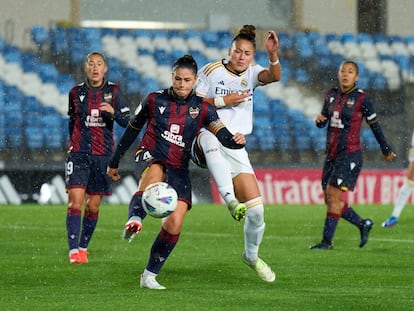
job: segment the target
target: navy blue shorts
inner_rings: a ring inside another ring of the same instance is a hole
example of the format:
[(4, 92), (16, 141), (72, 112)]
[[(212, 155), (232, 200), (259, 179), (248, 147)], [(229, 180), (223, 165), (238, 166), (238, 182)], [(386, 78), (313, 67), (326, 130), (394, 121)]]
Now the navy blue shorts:
[(326, 159), (324, 163), (322, 175), (322, 188), (325, 190), (328, 184), (339, 188), (344, 191), (350, 190), (353, 191), (362, 167), (362, 151), (358, 151), (356, 152), (350, 153), (339, 156), (332, 160)]
[(82, 188), (86, 189), (86, 193), (93, 195), (112, 195), (112, 184), (111, 180), (107, 174), (107, 169), (110, 158), (109, 156), (97, 156), (84, 153), (71, 152), (67, 156), (65, 164), (65, 180), (67, 189), (74, 188)]
[(192, 188), (190, 178), (189, 170), (185, 168), (176, 168), (172, 167), (165, 163), (165, 161), (156, 159), (152, 156), (150, 151), (146, 150), (139, 150), (135, 158), (135, 177), (139, 180), (144, 171), (152, 164), (160, 164), (163, 168), (165, 176), (164, 182), (166, 182), (172, 186), (176, 191), (178, 195), (178, 200), (186, 202), (188, 206), (188, 209), (191, 209), (192, 203)]

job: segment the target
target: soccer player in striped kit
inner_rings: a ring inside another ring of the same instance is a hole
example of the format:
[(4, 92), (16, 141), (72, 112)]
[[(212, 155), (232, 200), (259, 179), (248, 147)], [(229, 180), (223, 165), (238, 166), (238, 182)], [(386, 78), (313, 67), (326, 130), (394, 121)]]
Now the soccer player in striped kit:
[[(125, 128), (130, 117), (130, 111), (120, 90), (119, 86), (105, 79), (107, 68), (104, 55), (99, 52), (93, 52), (87, 55), (84, 67), (86, 75), (86, 80), (72, 88), (69, 94), (69, 136), (68, 152), (65, 164), (65, 175), (68, 198), (66, 224), (69, 249), (69, 259), (71, 264), (82, 264), (88, 262), (87, 253), (87, 247), (91, 239), (97, 223), (100, 203), (104, 195), (111, 195), (111, 180), (105, 173), (114, 148), (114, 136), (113, 132), (114, 122)], [(82, 219), (82, 210), (84, 206), (84, 213)]]
[(339, 68), (338, 75), (339, 87), (332, 88), (327, 92), (321, 113), (315, 119), (315, 125), (321, 128), (327, 126), (327, 138), (324, 163), (322, 175), (322, 188), (324, 193), (327, 210), (324, 226), (322, 241), (309, 248), (315, 250), (328, 250), (333, 248), (332, 241), (339, 219), (343, 218), (358, 228), (360, 233), (360, 240), (359, 247), (363, 247), (368, 241), (369, 233), (373, 225), (372, 219), (362, 219), (356, 212), (342, 197), (343, 193), (349, 190), (353, 190), (362, 167), (363, 157), (362, 145), (360, 141), (360, 133), (362, 122), (365, 118), (379, 144), (386, 161), (391, 162), (396, 156), (387, 142), (381, 128), (376, 114), (370, 101), (364, 92), (357, 88), (358, 72), (358, 65), (352, 61), (344, 61)]
[(149, 260), (140, 280), (140, 287), (159, 290), (167, 288), (157, 282), (156, 277), (178, 242), (184, 217), (192, 205), (191, 186), (188, 167), (190, 158), (191, 145), (201, 127), (206, 127), (228, 148), (243, 148), (245, 144), (245, 136), (239, 133), (232, 134), (219, 119), (215, 109), (200, 97), (195, 94), (193, 87), (197, 80), (197, 65), (193, 57), (189, 55), (185, 55), (174, 62), (172, 73), (172, 88), (149, 93), (139, 105), (135, 116), (129, 123), (117, 146), (109, 165), (108, 175), (115, 181), (119, 180), (118, 166), (121, 158), (132, 144), (145, 124), (147, 125), (144, 135), (139, 144), (136, 154), (136, 174), (139, 179), (138, 189), (130, 201), (128, 216), (123, 235), (124, 239), (131, 240), (142, 228), (142, 222), (146, 215), (141, 203), (142, 193), (149, 184), (159, 181), (164, 181), (168, 183), (178, 192), (178, 202), (176, 210), (162, 221), (162, 227), (151, 248)]
[[(240, 132), (246, 135), (252, 133), (253, 123), (253, 92), (256, 87), (281, 80), (281, 67), (277, 53), (279, 43), (275, 31), (269, 31), (265, 44), (269, 59), (267, 68), (253, 63), (256, 50), (256, 28), (252, 25), (244, 25), (233, 39), (229, 48), (228, 58), (207, 64), (199, 72), (199, 81), (196, 88), (197, 94), (205, 98), (209, 103), (217, 108), (217, 113), (230, 130)], [(218, 187), (219, 191), (232, 215), (237, 221), (245, 217), (244, 230), (244, 250), (242, 256), (243, 261), (254, 270), (263, 281), (272, 283), (275, 279), (275, 274), (267, 263), (258, 256), (259, 248), (265, 231), (264, 207), (256, 177), (245, 148), (237, 150), (231, 150), (221, 145), (213, 135), (207, 131), (202, 131), (197, 138), (197, 142), (194, 146), (194, 162), (202, 167), (207, 166)]]

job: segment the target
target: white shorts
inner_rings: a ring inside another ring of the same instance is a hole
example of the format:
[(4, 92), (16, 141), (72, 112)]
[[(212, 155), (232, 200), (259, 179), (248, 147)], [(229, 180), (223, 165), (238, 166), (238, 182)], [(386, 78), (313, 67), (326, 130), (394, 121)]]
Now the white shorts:
[(221, 151), (224, 157), (228, 162), (230, 167), (232, 178), (236, 176), (241, 173), (255, 174), (253, 169), (247, 152), (245, 148), (239, 149), (231, 149), (221, 146)]
[(239, 149), (230, 149), (223, 146), (218, 140), (216, 136), (209, 131), (203, 128), (200, 132), (195, 140), (193, 141), (191, 151), (191, 158), (194, 163), (200, 167), (205, 168), (207, 167), (204, 155), (201, 147), (199, 141), (201, 135), (209, 135), (209, 139), (214, 139), (219, 147), (222, 155), (224, 159), (228, 162), (231, 171), (232, 179), (236, 176), (241, 173), (246, 173), (255, 174), (251, 164), (249, 158), (248, 154), (245, 148)]

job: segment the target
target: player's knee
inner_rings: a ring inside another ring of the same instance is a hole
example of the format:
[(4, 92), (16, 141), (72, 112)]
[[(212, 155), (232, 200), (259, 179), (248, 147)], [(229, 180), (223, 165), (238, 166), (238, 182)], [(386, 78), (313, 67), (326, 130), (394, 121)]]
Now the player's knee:
[(257, 226), (261, 226), (264, 225), (264, 209), (263, 205), (259, 205), (257, 206), (251, 207), (247, 209), (246, 214), (246, 222), (252, 223), (253, 224)]
[(198, 142), (202, 150), (203, 150), (205, 154), (208, 153), (209, 150), (218, 150), (218, 149), (220, 146), (220, 144), (216, 136), (208, 132), (203, 132), (205, 133), (201, 133), (198, 139)]

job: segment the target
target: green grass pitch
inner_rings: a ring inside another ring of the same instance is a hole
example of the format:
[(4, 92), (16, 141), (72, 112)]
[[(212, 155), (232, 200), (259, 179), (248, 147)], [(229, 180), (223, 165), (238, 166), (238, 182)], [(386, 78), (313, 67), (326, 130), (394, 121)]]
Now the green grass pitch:
[(358, 248), (359, 231), (342, 219), (338, 225), (332, 251), (311, 251), (307, 247), (320, 241), (325, 212), (325, 206), (266, 206), (266, 230), (260, 253), (261, 257), (271, 265), (277, 274), (276, 282), (268, 285), (260, 280), (253, 271), (241, 262), (243, 243), (243, 224), (233, 220), (223, 205), (194, 205), (186, 218), (179, 243), (158, 277), (159, 282), (168, 288), (164, 291), (154, 291), (139, 288), (139, 276), (146, 264), (150, 246), (160, 226), (160, 220), (146, 217), (142, 231), (131, 244), (121, 240), (120, 236), (127, 212), (127, 206), (102, 205), (98, 228), (89, 246), (89, 264), (75, 266), (68, 263), (65, 222), (66, 207), (49, 205), (0, 206), (0, 310), (232, 310), (412, 310), (414, 303), (414, 208), (407, 206), (398, 225), (390, 229), (381, 229), (381, 223), (390, 213), (392, 206), (375, 205), (353, 207), (363, 216), (375, 220), (369, 242), (363, 249)]

